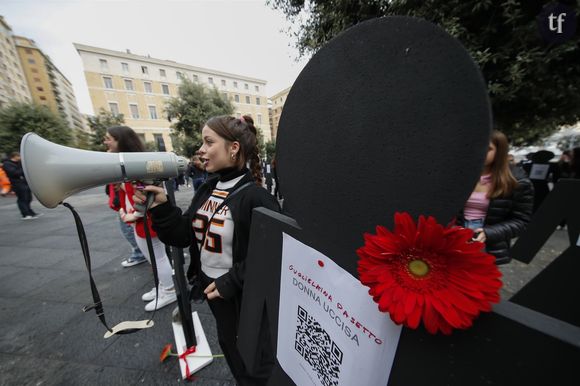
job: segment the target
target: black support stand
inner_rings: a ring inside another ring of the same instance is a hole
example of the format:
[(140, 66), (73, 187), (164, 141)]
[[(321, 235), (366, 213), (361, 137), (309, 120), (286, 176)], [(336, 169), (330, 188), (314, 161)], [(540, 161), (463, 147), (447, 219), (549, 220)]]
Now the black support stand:
[[(170, 254), (173, 265), (174, 275), (173, 273), (174, 284), (176, 292), (180, 319), (182, 325), (187, 347), (197, 346), (197, 342), (193, 324), (191, 306), (189, 300), (187, 284), (185, 277), (184, 266), (184, 256), (182, 248), (170, 247)], [(165, 181), (165, 185), (168, 197), (172, 205), (176, 206), (173, 184), (173, 180)]]

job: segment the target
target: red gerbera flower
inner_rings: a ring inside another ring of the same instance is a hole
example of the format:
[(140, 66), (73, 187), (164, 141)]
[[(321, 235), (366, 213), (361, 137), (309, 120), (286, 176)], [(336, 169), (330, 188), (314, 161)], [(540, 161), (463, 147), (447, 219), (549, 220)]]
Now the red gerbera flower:
[(389, 313), (394, 322), (415, 329), (421, 320), (428, 331), (434, 335), (438, 330), (445, 334), (450, 334), (453, 328), (464, 329), (470, 327), (474, 318), (482, 311), (491, 311), (491, 304), (499, 301), (499, 290), (502, 284), (500, 280), (501, 274), (495, 263), (495, 258), (483, 251), (483, 243), (472, 241), (473, 231), (457, 226), (442, 226), (432, 217), (419, 216), (418, 227), (407, 212), (395, 214), (395, 225), (393, 233), (381, 225), (376, 227), (377, 234), (364, 234), (365, 245), (357, 250), (359, 257), (358, 270), (362, 284), (370, 287), (369, 293), (377, 303), (380, 311)]

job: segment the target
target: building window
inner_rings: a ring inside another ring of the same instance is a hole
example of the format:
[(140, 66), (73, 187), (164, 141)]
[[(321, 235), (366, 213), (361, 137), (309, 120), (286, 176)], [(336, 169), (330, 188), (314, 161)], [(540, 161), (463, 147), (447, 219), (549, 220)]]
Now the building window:
[(158, 151), (166, 151), (164, 140), (162, 134), (153, 134), (154, 136), (154, 138)]
[(44, 96), (40, 96), (40, 100), (45, 101), (46, 101), (46, 97)]
[(227, 93), (222, 93), (222, 95), (223, 99), (227, 101), (228, 97)]
[(122, 68), (123, 72), (128, 73), (129, 73), (129, 64), (127, 63), (120, 63), (122, 64)]
[(255, 87), (255, 91), (258, 92), (259, 92), (259, 86), (256, 85)]
[(244, 85), (244, 89), (247, 90), (249, 89), (249, 86), (246, 82)]
[(159, 69), (160, 77), (166, 78), (164, 77), (166, 77), (166, 73), (165, 69)]
[(148, 106), (150, 117), (152, 119), (158, 119), (157, 113), (156, 110), (156, 106), (149, 105), (151, 106)]
[(102, 71), (108, 71), (108, 65), (107, 60), (103, 59), (99, 59), (100, 65)]
[(44, 91), (43, 87), (36, 87), (37, 90), (43, 92)]
[(226, 80), (221, 79), (223, 80), (221, 80), (221, 84), (224, 88), (226, 85)]
[(198, 82), (198, 75), (194, 74), (193, 76), (193, 80), (196, 82)]
[(103, 77), (104, 85), (105, 88), (109, 89), (113, 89), (113, 87), (112, 78), (108, 77)]
[(34, 68), (32, 68), (31, 71), (33, 73), (38, 73), (38, 69)]
[(177, 79), (181, 80), (183, 76), (183, 74), (181, 72), (177, 71), (176, 70), (176, 75)]
[(130, 107), (131, 115), (133, 119), (138, 119), (140, 118), (139, 114), (138, 105), (136, 104), (131, 104), (129, 105)]
[(236, 81), (233, 82), (234, 88), (238, 88), (238, 82)]
[(246, 98), (245, 96), (246, 104), (250, 104), (251, 102), (250, 100), (250, 96), (246, 96)]
[(236, 94), (234, 97), (234, 101), (239, 103), (240, 100), (239, 95)]
[(166, 84), (162, 84), (162, 90), (163, 94), (168, 95), (170, 95), (169, 90), (169, 86)]
[(35, 82), (41, 82), (41, 79), (36, 77), (34, 79)]
[(134, 91), (133, 83), (132, 80), (128, 79), (124, 79), (125, 89), (130, 91)]
[(148, 67), (146, 66), (141, 66), (141, 70), (143, 74), (148, 74)]
[(29, 65), (30, 64), (35, 64), (36, 62), (34, 59), (30, 58), (28, 60)]
[(208, 82), (209, 84), (213, 84), (213, 77), (208, 77)]
[(118, 104), (114, 102), (110, 102), (109, 105), (110, 110), (113, 115), (119, 115), (119, 111)]
[(151, 82), (144, 82), (144, 88), (146, 93), (152, 93), (152, 86)]
[(260, 102), (260, 98), (258, 97), (256, 97), (256, 105), (260, 105), (261, 103)]
[(262, 123), (262, 116), (261, 114), (257, 114), (257, 121), (258, 125), (261, 125)]
[(33, 54), (32, 50), (28, 48), (25, 49), (25, 50), (27, 54)]

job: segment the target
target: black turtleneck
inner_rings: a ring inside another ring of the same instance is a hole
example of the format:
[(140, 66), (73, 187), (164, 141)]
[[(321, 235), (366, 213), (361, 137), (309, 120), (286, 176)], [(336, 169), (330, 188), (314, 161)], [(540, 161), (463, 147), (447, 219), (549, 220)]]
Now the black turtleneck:
[(222, 182), (226, 182), (236, 178), (243, 175), (247, 173), (248, 169), (245, 167), (241, 169), (238, 169), (234, 167), (229, 167), (216, 172), (217, 175), (219, 175), (219, 181)]

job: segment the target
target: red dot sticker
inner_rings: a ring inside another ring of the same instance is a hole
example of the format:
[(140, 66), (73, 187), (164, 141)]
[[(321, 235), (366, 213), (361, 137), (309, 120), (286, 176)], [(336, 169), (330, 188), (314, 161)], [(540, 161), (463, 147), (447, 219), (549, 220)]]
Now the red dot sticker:
[(324, 267), (324, 262), (322, 260), (318, 260), (318, 264), (320, 267)]

